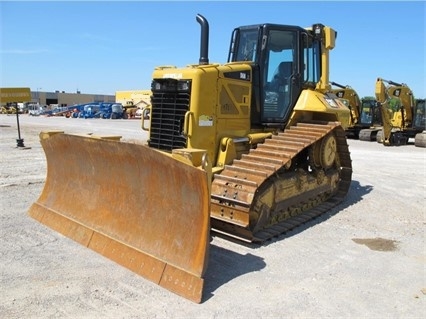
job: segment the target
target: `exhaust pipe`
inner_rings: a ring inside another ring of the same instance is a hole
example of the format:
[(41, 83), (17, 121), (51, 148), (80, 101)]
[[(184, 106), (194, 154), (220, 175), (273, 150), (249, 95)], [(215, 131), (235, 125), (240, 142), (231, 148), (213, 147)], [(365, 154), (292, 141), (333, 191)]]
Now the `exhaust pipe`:
[(201, 34), (200, 53), (199, 64), (202, 65), (209, 64), (208, 53), (209, 32), (209, 26), (208, 22), (201, 14), (197, 14), (196, 18), (197, 22), (201, 25)]
[(348, 87), (335, 82), (330, 82), (330, 84), (338, 87), (344, 89)]

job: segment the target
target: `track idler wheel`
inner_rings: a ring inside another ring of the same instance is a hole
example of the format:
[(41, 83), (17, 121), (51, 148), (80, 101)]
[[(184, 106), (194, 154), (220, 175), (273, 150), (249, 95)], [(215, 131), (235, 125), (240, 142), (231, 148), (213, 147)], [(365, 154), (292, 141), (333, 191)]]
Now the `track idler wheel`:
[(332, 167), (335, 162), (337, 155), (337, 144), (335, 136), (331, 134), (326, 136), (321, 140), (313, 145), (313, 159), (315, 167), (321, 167), (324, 169), (328, 169)]

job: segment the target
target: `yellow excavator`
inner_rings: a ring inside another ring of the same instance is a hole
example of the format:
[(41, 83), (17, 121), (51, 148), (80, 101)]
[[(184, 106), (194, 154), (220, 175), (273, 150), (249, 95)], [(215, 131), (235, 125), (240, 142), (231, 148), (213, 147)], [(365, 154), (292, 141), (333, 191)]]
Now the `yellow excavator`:
[(363, 98), (361, 101), (360, 120), (359, 124), (357, 126), (358, 132), (358, 136), (359, 140), (364, 141), (376, 141), (378, 133), (383, 129), (382, 115), (376, 100), (367, 98)]
[(423, 131), (416, 134), (414, 142), (415, 146), (420, 147), (426, 147), (426, 106), (425, 99), (416, 99), (416, 102), (414, 110), (414, 122), (413, 126)]
[(335, 47), (336, 31), (319, 23), (307, 28), (274, 24), (260, 24), (235, 28), (232, 34), (227, 64), (210, 63), (208, 57), (209, 24), (201, 14), (195, 17), (201, 28), (200, 63), (181, 68), (166, 66), (156, 67), (153, 73), (151, 105), (145, 109), (150, 113), (149, 125), (142, 121), (142, 129), (150, 131), (147, 144), (127, 143), (114, 136), (91, 136), (68, 134), (61, 131), (40, 132), (40, 140), (47, 158), (47, 176), (42, 194), (28, 212), (33, 218), (109, 258), (163, 287), (194, 302), (201, 302), (205, 272), (207, 268), (211, 232), (249, 242), (260, 243), (286, 232), (328, 211), (343, 201), (351, 185), (352, 165), (343, 123), (349, 123), (349, 111), (329, 88), (329, 51)]
[(359, 123), (360, 119), (361, 102), (359, 97), (357, 93), (353, 88), (348, 85), (343, 85), (332, 81), (330, 84), (335, 87), (332, 87), (331, 92), (335, 94), (338, 98), (346, 100), (348, 105), (347, 106), (350, 111), (350, 119), (348, 127), (346, 131), (348, 137), (358, 138), (358, 133), (355, 126)]
[[(376, 82), (375, 94), (381, 111), (383, 122), (383, 130), (378, 134), (377, 141), (384, 144), (385, 146), (406, 145), (410, 138), (414, 138), (416, 142), (416, 146), (422, 146), (424, 138), (423, 132), (425, 129), (424, 117), (425, 111), (424, 101), (422, 104), (420, 100), (415, 100), (412, 90), (405, 84), (378, 78)], [(391, 105), (392, 100), (398, 102)]]
[(348, 126), (346, 129), (346, 133), (347, 137), (357, 139), (371, 141), (376, 139), (377, 132), (382, 129), (381, 119), (381, 115), (376, 105), (376, 101), (366, 98), (360, 99), (356, 91), (350, 85), (343, 85), (335, 82), (331, 82), (332, 88), (331, 92), (344, 101), (350, 110), (350, 117)]

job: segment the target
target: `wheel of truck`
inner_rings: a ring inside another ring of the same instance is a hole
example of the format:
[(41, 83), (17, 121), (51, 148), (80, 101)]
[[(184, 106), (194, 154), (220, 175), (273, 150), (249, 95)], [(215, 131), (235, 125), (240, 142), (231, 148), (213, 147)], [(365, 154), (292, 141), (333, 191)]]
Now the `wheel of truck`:
[(415, 140), (414, 145), (417, 147), (426, 147), (426, 131), (425, 131), (421, 133), (417, 133), (415, 136)]

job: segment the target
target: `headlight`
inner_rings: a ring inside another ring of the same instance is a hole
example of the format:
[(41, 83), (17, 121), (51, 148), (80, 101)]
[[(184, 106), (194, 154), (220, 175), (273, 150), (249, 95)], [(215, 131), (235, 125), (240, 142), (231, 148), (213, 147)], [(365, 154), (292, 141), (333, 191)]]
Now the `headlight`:
[(178, 81), (177, 86), (177, 90), (180, 91), (189, 91), (190, 89), (190, 81)]
[(157, 82), (153, 82), (152, 87), (153, 90), (161, 90), (161, 83)]
[(178, 91), (183, 92), (181, 91), (186, 92), (190, 91), (191, 85), (191, 81), (189, 80), (164, 79), (156, 79), (152, 81), (151, 87), (152, 91), (161, 91), (174, 92)]

